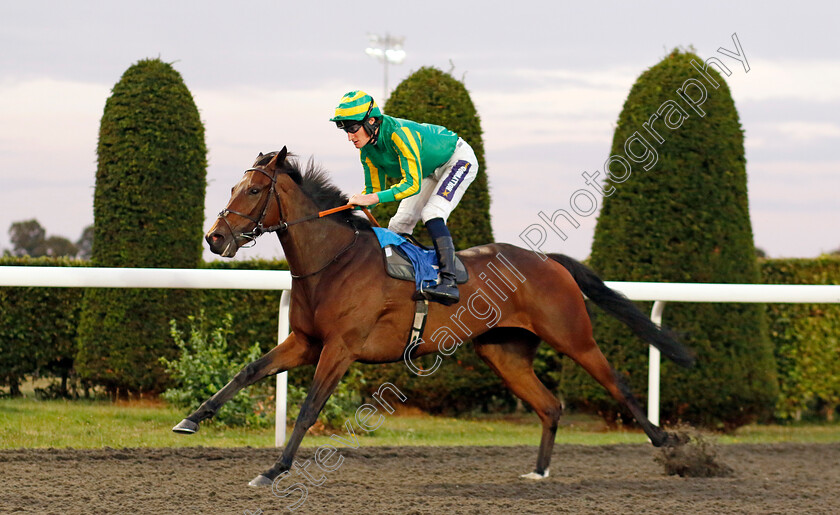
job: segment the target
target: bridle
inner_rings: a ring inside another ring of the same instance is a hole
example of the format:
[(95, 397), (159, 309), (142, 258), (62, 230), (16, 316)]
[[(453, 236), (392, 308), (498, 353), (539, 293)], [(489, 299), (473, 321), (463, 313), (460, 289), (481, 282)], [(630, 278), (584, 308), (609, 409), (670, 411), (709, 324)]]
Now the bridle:
[(279, 225), (266, 228), (263, 222), (266, 215), (272, 196), (278, 204), (278, 213), (280, 213), (280, 205), (279, 198), (276, 191), (276, 171), (273, 176), (261, 168), (249, 168), (243, 173), (256, 172), (261, 173), (267, 177), (271, 183), (270, 194), (266, 199), (259, 218), (254, 218), (248, 214), (226, 208), (219, 212), (218, 217), (224, 221), (232, 235), (235, 233), (227, 218), (227, 214), (234, 214), (252, 222), (256, 225), (252, 231), (239, 234), (243, 237), (249, 240), (251, 244), (247, 246), (241, 244), (240, 248), (249, 248), (255, 246), (257, 237), (267, 232), (279, 231), (285, 231), (287, 228), (282, 220)]
[[(250, 248), (256, 244), (256, 238), (264, 234), (274, 232), (285, 232), (292, 225), (320, 218), (327, 214), (352, 207), (348, 205), (325, 212), (316, 213), (291, 221), (282, 221), (282, 213), (279, 195), (276, 188), (277, 173), (276, 168), (273, 176), (261, 168), (253, 167), (245, 170), (245, 174), (252, 172), (258, 172), (264, 175), (271, 182), (270, 192), (265, 201), (259, 218), (255, 218), (247, 214), (226, 208), (220, 211), (217, 218), (223, 219), (230, 233), (234, 236), (234, 231), (227, 218), (227, 214), (233, 214), (244, 218), (254, 223), (255, 227), (251, 231), (239, 234), (248, 240), (249, 246), (241, 245), (240, 248)], [(301, 275), (291, 274), (293, 279), (301, 279), (313, 276), (323, 271), (340, 257), (354, 246), (358, 239), (359, 230), (354, 227), (354, 238), (348, 245), (343, 248), (329, 261), (316, 271)], [(264, 221), (272, 197), (277, 204), (279, 224), (266, 227)]]

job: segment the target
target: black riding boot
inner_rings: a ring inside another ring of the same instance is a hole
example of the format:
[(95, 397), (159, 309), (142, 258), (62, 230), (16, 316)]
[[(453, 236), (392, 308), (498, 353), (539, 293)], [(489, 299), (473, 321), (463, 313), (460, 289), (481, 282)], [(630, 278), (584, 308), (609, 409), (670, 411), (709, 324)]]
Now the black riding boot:
[(436, 301), (448, 306), (459, 302), (459, 293), (456, 280), (455, 269), (455, 251), (452, 238), (448, 236), (444, 236), (434, 240), (434, 244), (440, 267), (440, 283), (426, 290), (429, 296), (430, 300)]

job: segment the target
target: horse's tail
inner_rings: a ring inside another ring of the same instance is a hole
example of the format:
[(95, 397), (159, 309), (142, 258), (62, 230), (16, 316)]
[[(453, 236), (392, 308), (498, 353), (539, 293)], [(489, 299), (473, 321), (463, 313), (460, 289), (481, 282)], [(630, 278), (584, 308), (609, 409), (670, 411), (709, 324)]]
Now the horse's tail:
[(583, 293), (597, 305), (609, 314), (628, 326), (637, 336), (657, 348), (667, 357), (679, 365), (686, 367), (692, 366), (694, 362), (694, 357), (689, 350), (677, 341), (673, 334), (658, 327), (624, 295), (607, 287), (601, 278), (593, 271), (581, 263), (567, 256), (560, 254), (547, 254), (554, 260), (563, 266), (568, 270)]

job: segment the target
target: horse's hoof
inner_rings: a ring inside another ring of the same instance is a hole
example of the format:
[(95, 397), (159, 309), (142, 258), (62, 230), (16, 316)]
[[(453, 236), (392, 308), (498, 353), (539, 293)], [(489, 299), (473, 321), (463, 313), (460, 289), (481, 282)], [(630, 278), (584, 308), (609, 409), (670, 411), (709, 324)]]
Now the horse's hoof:
[(272, 486), (272, 480), (265, 476), (261, 474), (249, 482), (249, 486), (254, 487)]
[(682, 431), (676, 432), (670, 432), (666, 433), (666, 438), (664, 442), (663, 446), (670, 447), (679, 447), (687, 444), (691, 441), (691, 437), (687, 433)]
[(661, 448), (661, 447), (672, 448), (683, 446), (691, 441), (691, 437), (684, 431), (672, 432), (660, 431), (660, 434), (655, 439), (649, 438), (654, 447)]
[(199, 428), (198, 424), (188, 419), (184, 419), (178, 424), (172, 428), (172, 432), (183, 434), (193, 434), (197, 432)]
[(546, 469), (542, 475), (536, 471), (525, 474), (520, 475), (519, 477), (525, 479), (538, 480), (543, 479), (549, 477), (549, 469)]

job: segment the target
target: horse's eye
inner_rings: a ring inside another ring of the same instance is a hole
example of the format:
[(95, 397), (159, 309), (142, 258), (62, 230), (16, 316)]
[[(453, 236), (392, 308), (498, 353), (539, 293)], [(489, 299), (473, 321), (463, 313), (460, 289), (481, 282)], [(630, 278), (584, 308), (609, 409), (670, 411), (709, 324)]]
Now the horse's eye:
[(251, 195), (255, 195), (259, 193), (261, 191), (257, 188), (251, 188), (249, 191), (249, 192)]

